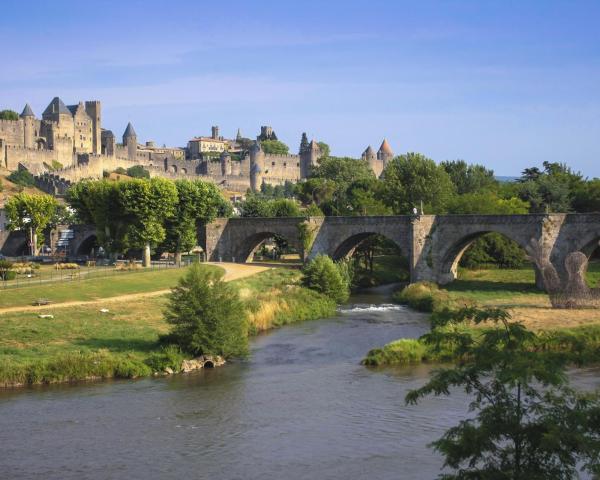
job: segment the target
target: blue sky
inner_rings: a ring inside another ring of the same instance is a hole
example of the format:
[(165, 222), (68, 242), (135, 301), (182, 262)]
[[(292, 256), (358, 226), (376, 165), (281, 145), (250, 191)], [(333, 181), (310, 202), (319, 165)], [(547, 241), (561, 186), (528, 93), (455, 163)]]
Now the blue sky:
[(600, 177), (600, 1), (591, 1), (365, 1), (154, 1), (2, 1), (0, 40), (3, 46), (0, 67), (0, 108), (20, 109), (28, 101), (38, 116), (56, 94), (68, 104), (95, 98), (103, 101), (103, 126), (121, 135), (128, 121), (133, 123), (140, 141), (153, 140), (160, 144), (185, 145), (189, 137), (209, 133), (211, 125), (219, 125), (224, 136), (233, 136), (239, 126), (245, 136), (256, 137), (261, 125), (270, 125), (295, 152), (302, 132), (330, 144), (334, 154), (357, 156), (370, 144), (376, 148), (385, 136), (396, 153), (416, 150), (438, 161), (460, 158), (493, 168), (498, 175), (518, 175), (523, 168), (546, 161), (566, 162), (589, 177)]

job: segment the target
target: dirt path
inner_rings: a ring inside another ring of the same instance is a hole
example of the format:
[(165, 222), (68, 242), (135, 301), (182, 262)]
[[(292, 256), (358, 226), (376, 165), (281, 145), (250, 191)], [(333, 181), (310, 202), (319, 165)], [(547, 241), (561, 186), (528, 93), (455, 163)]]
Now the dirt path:
[[(109, 297), (99, 299), (84, 301), (74, 301), (57, 303), (40, 306), (23, 306), (4, 308), (0, 309), (0, 314), (8, 313), (45, 311), (60, 308), (65, 308), (77, 306), (84, 306), (98, 304), (103, 304), (134, 300), (164, 295), (170, 292), (170, 288), (156, 291), (136, 293)], [(271, 267), (255, 265), (230, 263), (206, 263), (221, 267), (225, 270), (224, 281), (231, 281), (250, 276), (269, 269)]]

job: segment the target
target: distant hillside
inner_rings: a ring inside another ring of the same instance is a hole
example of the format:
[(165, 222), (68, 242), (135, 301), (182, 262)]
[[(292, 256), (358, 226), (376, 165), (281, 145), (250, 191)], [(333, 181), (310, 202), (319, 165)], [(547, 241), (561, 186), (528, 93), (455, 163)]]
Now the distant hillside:
[(511, 176), (495, 176), (496, 180), (497, 180), (500, 182), (512, 182), (516, 181), (519, 177)]

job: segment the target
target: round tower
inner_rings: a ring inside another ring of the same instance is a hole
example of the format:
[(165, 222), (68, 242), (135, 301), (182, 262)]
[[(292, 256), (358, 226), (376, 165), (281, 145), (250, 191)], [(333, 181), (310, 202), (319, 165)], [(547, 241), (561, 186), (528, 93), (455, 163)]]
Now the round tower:
[(389, 161), (393, 158), (394, 154), (389, 144), (386, 139), (384, 139), (377, 153), (377, 159), (382, 161), (384, 170)]
[(321, 154), (320, 148), (318, 144), (314, 139), (308, 144), (306, 133), (303, 132), (300, 147), (300, 178), (305, 179), (309, 177), (312, 168), (318, 164), (318, 160)]
[(36, 131), (36, 121), (35, 116), (29, 104), (27, 103), (24, 108), (20, 116), (22, 122), (24, 126), (24, 146), (27, 148), (35, 148)]
[(137, 135), (130, 121), (129, 122), (123, 135), (123, 145), (127, 147), (128, 153), (128, 160), (135, 160), (137, 152)]
[(375, 170), (375, 167), (377, 158), (375, 153), (371, 146), (369, 145), (366, 150), (362, 153), (361, 158), (366, 161), (373, 170)]
[(261, 147), (259, 142), (254, 142), (250, 150), (250, 186), (252, 191), (255, 192), (259, 191), (261, 186), (263, 182), (264, 168), (265, 155)]
[(221, 174), (224, 176), (233, 174), (232, 173), (231, 156), (228, 151), (223, 151), (220, 156), (220, 158)]

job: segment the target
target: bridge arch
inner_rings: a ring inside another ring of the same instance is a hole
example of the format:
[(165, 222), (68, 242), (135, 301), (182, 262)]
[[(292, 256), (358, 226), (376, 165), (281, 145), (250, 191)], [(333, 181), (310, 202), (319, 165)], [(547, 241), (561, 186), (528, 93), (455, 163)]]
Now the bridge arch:
[(393, 243), (399, 251), (406, 255), (407, 252), (404, 252), (400, 245), (392, 238), (386, 235), (373, 231), (368, 231), (352, 234), (350, 235), (340, 242), (332, 249), (331, 254), (332, 259), (336, 261), (346, 258), (351, 257), (355, 251), (362, 243), (371, 238), (377, 237), (381, 237)]
[(517, 244), (524, 252), (528, 244), (527, 237), (522, 235), (512, 235), (503, 229), (487, 228), (485, 229), (472, 231), (465, 234), (454, 239), (449, 239), (445, 247), (440, 250), (436, 263), (438, 271), (437, 276), (439, 284), (446, 284), (451, 282), (457, 278), (458, 268), (460, 261), (464, 254), (476, 240), (490, 233), (495, 233)]
[(254, 233), (246, 237), (238, 249), (238, 253), (239, 257), (234, 259), (237, 262), (242, 262), (247, 263), (253, 259), (254, 255), (266, 240), (280, 238), (293, 247), (294, 242), (285, 236), (271, 231), (263, 231)]
[(90, 256), (93, 250), (97, 255), (99, 245), (98, 244), (98, 240), (96, 234), (90, 234), (81, 241), (78, 245), (75, 251), (75, 256)]

